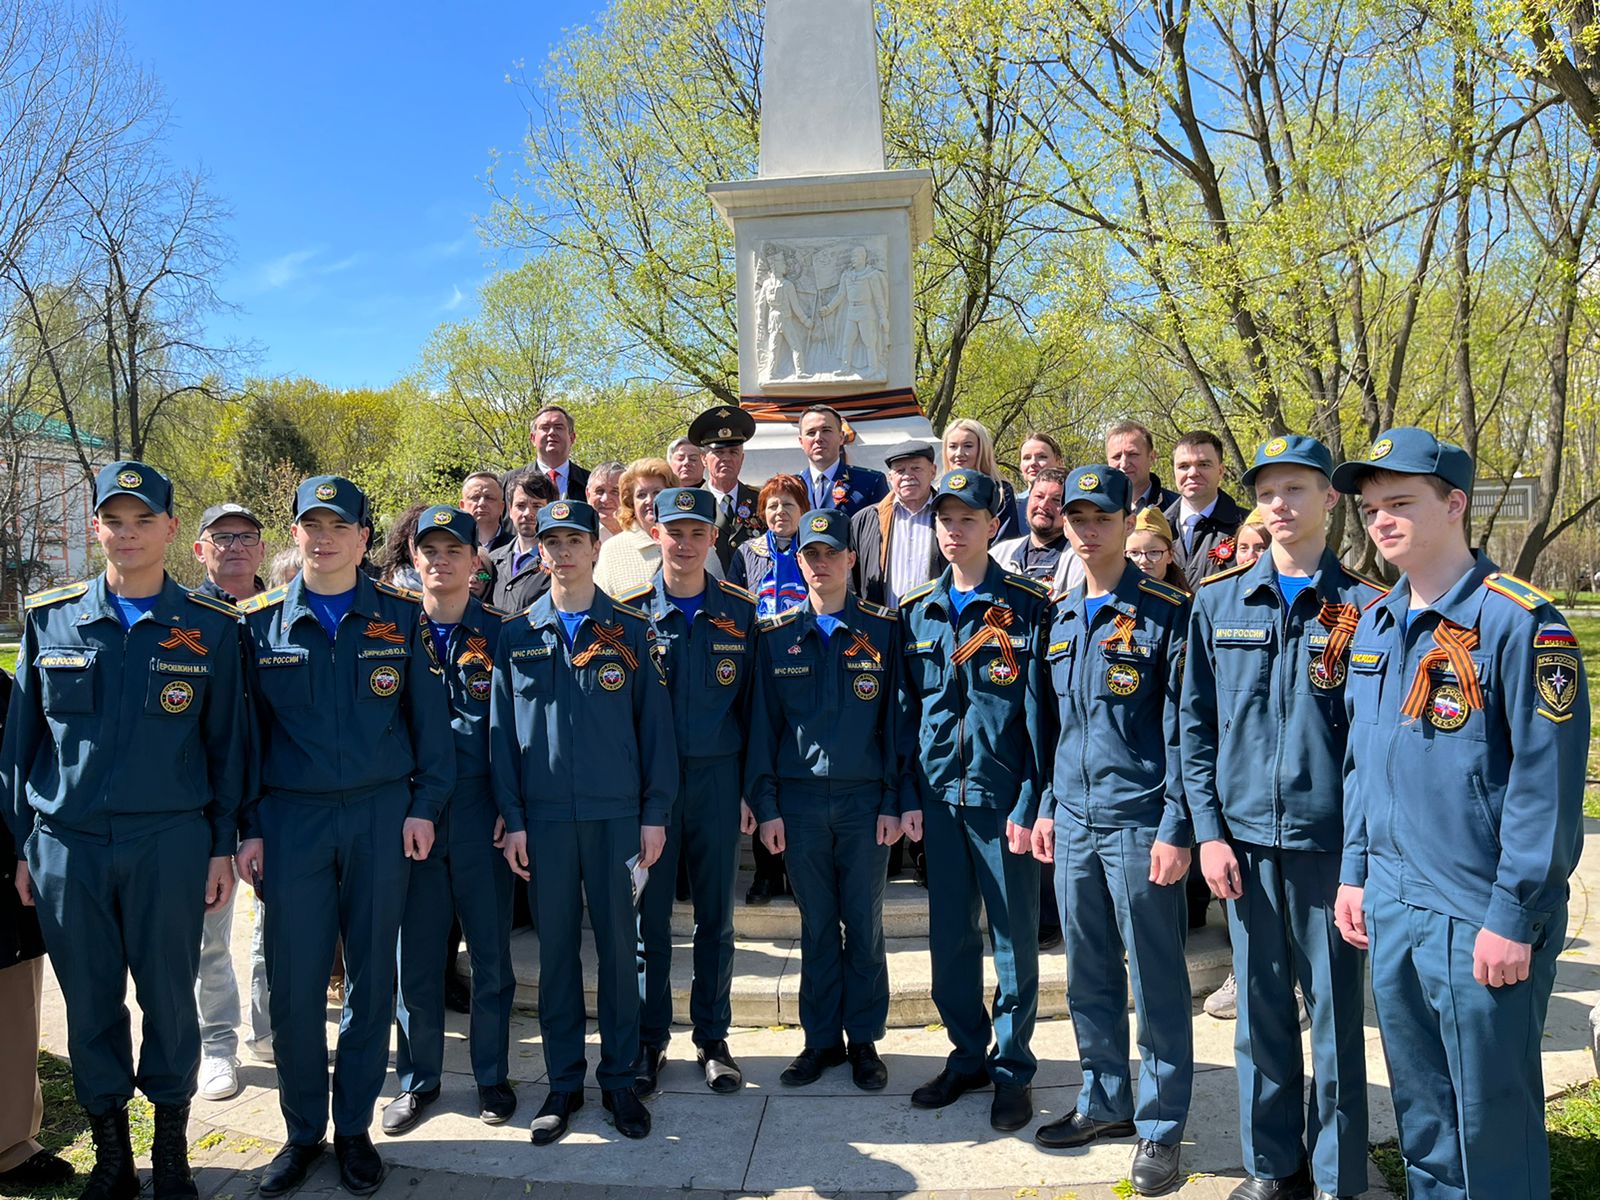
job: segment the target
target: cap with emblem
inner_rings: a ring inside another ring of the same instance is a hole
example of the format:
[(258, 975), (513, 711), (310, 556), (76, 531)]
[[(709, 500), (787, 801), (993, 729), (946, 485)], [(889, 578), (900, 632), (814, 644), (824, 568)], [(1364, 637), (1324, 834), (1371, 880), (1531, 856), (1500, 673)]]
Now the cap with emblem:
[(196, 535), (203, 535), (207, 529), (219, 520), (228, 517), (238, 517), (254, 524), (258, 530), (264, 528), (261, 521), (248, 507), (232, 502), (225, 502), (207, 508), (202, 514)]
[(561, 500), (546, 505), (537, 512), (537, 536), (564, 529), (587, 533), (597, 537), (599, 525), (596, 510), (586, 502)]
[(1252, 466), (1243, 473), (1240, 480), (1242, 486), (1250, 487), (1260, 472), (1267, 467), (1278, 465), (1295, 465), (1309, 467), (1331, 478), (1333, 471), (1333, 463), (1331, 451), (1319, 440), (1309, 436), (1293, 434), (1271, 438), (1257, 448)]
[(662, 491), (656, 496), (655, 509), (658, 524), (680, 520), (694, 520), (714, 525), (716, 518), (716, 499), (710, 491), (699, 488), (670, 488)]
[(993, 479), (979, 471), (967, 469), (958, 469), (947, 472), (940, 478), (933, 497), (935, 505), (946, 499), (955, 499), (972, 508), (993, 513), (998, 490)]
[(825, 545), (837, 550), (849, 549), (849, 517), (839, 509), (815, 509), (806, 513), (800, 520), (796, 543), (797, 549), (803, 551), (808, 545), (817, 544)]
[(1434, 475), (1444, 480), (1449, 486), (1471, 494), (1476, 470), (1472, 458), (1460, 446), (1440, 440), (1427, 431), (1416, 427), (1399, 427), (1385, 432), (1373, 443), (1366, 459), (1343, 462), (1331, 475), (1333, 486), (1343, 493), (1357, 494), (1371, 471), (1384, 470), (1402, 474)]
[(367, 500), (361, 489), (348, 479), (333, 474), (308, 478), (297, 489), (294, 511), (294, 520), (298, 520), (308, 512), (320, 508), (329, 510), (341, 518), (355, 524), (365, 524), (368, 519)]
[(703, 449), (727, 448), (742, 445), (751, 439), (755, 432), (755, 419), (740, 407), (729, 405), (721, 405), (698, 415), (689, 426), (687, 435), (690, 441)]
[(435, 532), (442, 532), (448, 534), (469, 548), (475, 548), (477, 543), (476, 522), (472, 516), (450, 505), (437, 505), (425, 510), (419, 517), (413, 537), (413, 545), (419, 544), (425, 535)]
[(936, 462), (935, 451), (931, 443), (913, 439), (901, 442), (892, 447), (884, 457), (884, 465), (891, 465), (897, 461), (915, 457), (921, 457), (932, 463)]
[(95, 511), (113, 498), (120, 495), (130, 495), (140, 500), (153, 512), (172, 515), (172, 484), (162, 473), (142, 462), (125, 460), (112, 463), (98, 471), (95, 481)]
[(1076, 469), (1069, 474), (1065, 483), (1063, 508), (1068, 508), (1073, 502), (1086, 501), (1105, 512), (1126, 512), (1130, 511), (1129, 480), (1121, 471), (1104, 464), (1090, 464)]

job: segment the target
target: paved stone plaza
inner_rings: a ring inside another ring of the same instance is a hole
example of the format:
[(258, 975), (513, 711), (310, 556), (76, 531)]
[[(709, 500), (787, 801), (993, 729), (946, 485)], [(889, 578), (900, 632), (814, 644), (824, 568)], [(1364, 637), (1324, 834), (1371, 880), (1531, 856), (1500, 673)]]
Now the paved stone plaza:
[[(979, 1093), (937, 1113), (911, 1110), (907, 1094), (939, 1069), (948, 1043), (939, 1027), (893, 1027), (880, 1045), (891, 1074), (887, 1093), (867, 1096), (851, 1087), (847, 1069), (832, 1070), (814, 1087), (793, 1091), (777, 1085), (778, 1074), (802, 1044), (798, 1028), (764, 1027), (737, 1029), (729, 1043), (745, 1070), (745, 1089), (735, 1097), (714, 1096), (703, 1085), (685, 1029), (673, 1043), (660, 1094), (651, 1103), (655, 1132), (642, 1143), (621, 1139), (610, 1129), (593, 1088), (565, 1141), (543, 1150), (528, 1143), (527, 1124), (545, 1094), (536, 1016), (521, 1010), (514, 1016), (511, 1073), (520, 1098), (514, 1122), (494, 1130), (476, 1120), (476, 1093), (467, 1070), (464, 1016), (450, 1015), (444, 1093), (421, 1126), (400, 1139), (382, 1138), (374, 1113), (373, 1137), (391, 1169), (380, 1196), (448, 1200), (499, 1200), (525, 1196), (599, 1198), (765, 1193), (974, 1196), (1091, 1200), (1130, 1194), (1122, 1184), (1133, 1145), (1121, 1142), (1068, 1153), (1043, 1153), (1027, 1135), (997, 1135), (987, 1125), (988, 1095)], [(1547, 1024), (1545, 1070), (1550, 1094), (1593, 1076), (1588, 1013), (1600, 997), (1600, 821), (1587, 821), (1585, 855), (1574, 880), (1568, 935)], [(191, 1135), (202, 1196), (239, 1200), (254, 1193), (255, 1175), (284, 1137), (271, 1067), (244, 1058), (244, 1092), (228, 1102), (195, 1102)], [(1197, 1062), (1195, 1097), (1183, 1154), (1190, 1180), (1174, 1194), (1185, 1199), (1225, 1197), (1240, 1177), (1231, 1025), (1199, 1013), (1194, 1019)], [(1041, 1064), (1034, 1088), (1037, 1123), (1060, 1115), (1074, 1101), (1079, 1077), (1071, 1022), (1056, 1018), (1041, 1021), (1034, 1042)], [(1369, 1006), (1367, 1038), (1374, 1142), (1395, 1135), (1380, 1044)], [(65, 1053), (65, 1021), (59, 991), (47, 973), (44, 1046)], [(240, 904), (233, 938), (240, 980), (247, 981), (251, 906)], [(928, 970), (908, 943), (892, 967), (913, 993)], [(331, 1153), (301, 1195), (339, 1192)], [(780, 1012), (785, 981), (799, 968), (797, 951), (774, 966)], [(747, 914), (753, 932), (781, 932), (782, 913)], [(1205, 949), (1191, 965), (1198, 982), (1216, 970), (1215, 953)], [(1058, 951), (1044, 974), (1058, 988), (1065, 968)], [(1372, 1196), (1388, 1196), (1374, 1171)], [(392, 1074), (381, 1105), (396, 1094)], [(1041, 1005), (1059, 1012), (1059, 995)]]

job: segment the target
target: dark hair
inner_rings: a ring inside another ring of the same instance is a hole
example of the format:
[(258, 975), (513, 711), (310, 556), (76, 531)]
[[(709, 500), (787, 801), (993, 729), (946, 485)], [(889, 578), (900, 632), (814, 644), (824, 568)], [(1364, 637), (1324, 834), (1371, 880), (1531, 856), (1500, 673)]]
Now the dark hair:
[(1036, 441), (1046, 445), (1059, 461), (1064, 458), (1061, 446), (1050, 434), (1036, 430), (1029, 432), (1023, 437), (1019, 446), (1019, 450), (1029, 442)]
[(536, 424), (540, 416), (553, 412), (561, 415), (564, 419), (570, 436), (575, 436), (575, 421), (570, 411), (560, 405), (548, 404), (538, 409), (530, 422), (530, 429)]
[(544, 474), (533, 468), (524, 467), (512, 472), (508, 477), (506, 483), (506, 501), (509, 506), (517, 490), (525, 491), (530, 498), (548, 503), (553, 502), (559, 498), (554, 485)]
[(809, 406), (802, 411), (797, 421), (797, 426), (802, 423), (806, 416), (820, 414), (830, 417), (841, 431), (845, 430), (846, 424), (843, 416), (838, 410), (827, 404), (817, 403)]
[(1035, 478), (1034, 483), (1046, 482), (1058, 484), (1065, 490), (1065, 485), (1069, 474), (1064, 468), (1050, 467), (1041, 470)]
[(412, 546), (420, 516), (430, 505), (419, 502), (408, 507), (395, 519), (386, 532), (381, 552), (376, 561), (383, 578), (387, 579), (395, 570), (413, 566), (411, 558)]
[(1219, 463), (1223, 460), (1224, 449), (1221, 440), (1216, 434), (1208, 430), (1194, 430), (1184, 433), (1175, 443), (1173, 449), (1175, 454), (1180, 449), (1185, 447), (1194, 448), (1209, 446), (1215, 450)]
[(463, 493), (468, 484), (475, 479), (485, 479), (495, 482), (502, 490), (502, 498), (504, 498), (504, 486), (499, 476), (487, 470), (477, 470), (470, 473), (463, 478), (461, 485)]

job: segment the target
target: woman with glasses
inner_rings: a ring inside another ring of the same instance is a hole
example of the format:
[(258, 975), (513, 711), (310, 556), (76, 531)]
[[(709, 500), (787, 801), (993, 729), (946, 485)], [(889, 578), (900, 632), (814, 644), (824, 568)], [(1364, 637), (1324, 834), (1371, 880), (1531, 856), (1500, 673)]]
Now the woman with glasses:
[(1176, 563), (1172, 551), (1174, 536), (1170, 525), (1164, 515), (1155, 507), (1148, 507), (1136, 514), (1132, 531), (1128, 535), (1125, 545), (1125, 555), (1147, 575), (1189, 594), (1191, 590), (1181, 569)]

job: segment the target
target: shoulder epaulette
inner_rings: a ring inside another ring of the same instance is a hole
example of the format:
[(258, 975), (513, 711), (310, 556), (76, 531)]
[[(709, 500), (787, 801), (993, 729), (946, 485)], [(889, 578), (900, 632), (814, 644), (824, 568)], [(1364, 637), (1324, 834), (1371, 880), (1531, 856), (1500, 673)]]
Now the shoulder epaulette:
[(648, 622), (650, 618), (648, 614), (641, 610), (624, 604), (619, 601), (613, 600), (613, 607), (616, 611), (635, 618), (644, 622)]
[(1146, 576), (1138, 582), (1139, 590), (1158, 597), (1174, 605), (1180, 606), (1188, 601), (1189, 596), (1180, 589), (1161, 581)]
[(758, 628), (762, 631), (769, 631), (780, 627), (798, 618), (803, 610), (802, 606), (796, 606), (783, 613), (761, 619), (758, 623)]
[(857, 599), (858, 606), (865, 612), (871, 615), (894, 621), (898, 621), (898, 613), (893, 609), (871, 602)]
[(931, 580), (913, 589), (900, 597), (900, 607), (903, 608), (908, 604), (919, 600), (931, 593), (937, 587), (937, 580)]
[(530, 605), (522, 609), (515, 612), (499, 614), (502, 618), (503, 623), (507, 623), (521, 618), (525, 618), (532, 606)]
[(1245, 564), (1206, 577), (1201, 580), (1199, 586), (1207, 586), (1221, 580), (1230, 578), (1250, 569), (1253, 564)]
[(1485, 587), (1509, 598), (1530, 612), (1544, 604), (1553, 604), (1553, 598), (1524, 580), (1504, 573), (1497, 572), (1487, 576), (1484, 581)]
[(1030, 593), (1042, 599), (1049, 600), (1050, 592), (1047, 586), (1029, 577), (1008, 572), (1004, 572), (1005, 583), (1016, 588)]
[(374, 585), (379, 592), (392, 596), (420, 603), (422, 596), (420, 592), (412, 589), (401, 587), (384, 582), (375, 580)]
[(757, 598), (754, 593), (738, 585), (731, 583), (726, 580), (717, 580), (718, 585), (723, 592), (753, 603), (757, 603)]
[(77, 598), (89, 591), (90, 581), (80, 581), (74, 583), (40, 591), (27, 596), (25, 602), (25, 610), (30, 610), (62, 601)]
[(1344, 566), (1344, 572), (1357, 582), (1380, 593), (1380, 598), (1390, 590), (1388, 586), (1367, 577)]
[(241, 613), (251, 613), (263, 610), (281, 602), (286, 598), (289, 586), (283, 585), (258, 594), (242, 601), (236, 606)]
[(492, 617), (503, 620), (512, 615), (480, 601), (482, 607), (486, 614)]
[(201, 606), (220, 612), (237, 620), (240, 614), (239, 607), (205, 593), (191, 590), (186, 590), (187, 599)]
[(617, 595), (613, 599), (615, 603), (624, 604), (632, 606), (634, 602), (652, 594), (654, 590), (653, 584), (645, 584)]

